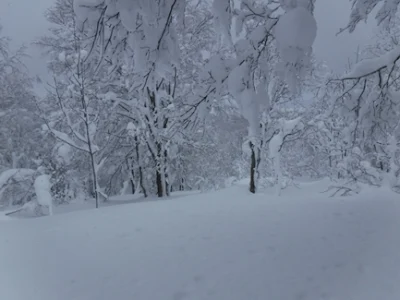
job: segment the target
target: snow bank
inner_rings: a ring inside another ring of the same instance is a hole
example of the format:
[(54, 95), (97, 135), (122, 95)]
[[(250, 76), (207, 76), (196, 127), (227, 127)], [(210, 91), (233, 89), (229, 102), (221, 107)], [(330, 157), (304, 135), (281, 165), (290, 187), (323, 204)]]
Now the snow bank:
[(179, 200), (152, 202), (79, 212), (55, 217), (1, 223), (0, 230), (0, 288), (2, 300), (52, 300), (167, 299), (175, 300), (206, 299), (224, 300), (267, 299), (292, 300), (307, 299), (397, 300), (400, 293), (400, 204), (397, 196), (380, 189), (349, 200), (312, 197), (300, 189), (295, 197), (272, 198), (263, 194), (251, 195), (240, 186), (211, 194), (203, 194)]

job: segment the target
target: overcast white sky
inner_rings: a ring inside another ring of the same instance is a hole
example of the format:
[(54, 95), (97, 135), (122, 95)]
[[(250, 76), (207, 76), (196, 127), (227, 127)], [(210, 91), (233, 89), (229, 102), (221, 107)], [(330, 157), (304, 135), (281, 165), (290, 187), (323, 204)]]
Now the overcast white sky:
[[(348, 19), (350, 6), (349, 0), (316, 0), (316, 17), (318, 25), (318, 35), (314, 47), (315, 52), (318, 58), (325, 60), (331, 68), (338, 72), (342, 72), (348, 60), (354, 53), (357, 49), (358, 45), (362, 46), (369, 41), (375, 26), (373, 21), (368, 25), (362, 24), (354, 33), (350, 35), (346, 33), (336, 37), (335, 35), (339, 28), (345, 26)], [(3, 34), (10, 36), (13, 40), (14, 47), (24, 44), (28, 46), (28, 54), (32, 57), (25, 62), (33, 75), (38, 75), (46, 79), (46, 65), (45, 61), (40, 54), (40, 50), (35, 47), (30, 45), (34, 38), (46, 33), (48, 25), (43, 16), (44, 12), (55, 0), (0, 0), (0, 23), (3, 27)]]

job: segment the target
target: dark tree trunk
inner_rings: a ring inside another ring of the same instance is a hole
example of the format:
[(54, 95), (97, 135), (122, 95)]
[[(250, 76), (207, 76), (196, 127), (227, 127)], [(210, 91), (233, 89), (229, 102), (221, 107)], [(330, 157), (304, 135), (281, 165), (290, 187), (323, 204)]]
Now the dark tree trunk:
[(250, 173), (250, 182), (249, 191), (252, 193), (256, 193), (256, 177), (255, 179), (256, 173), (256, 166), (257, 162), (255, 148), (254, 144), (251, 142), (249, 142), (249, 144), (251, 151)]
[(135, 194), (136, 190), (135, 177), (135, 173), (133, 169), (132, 162), (131, 160), (130, 166), (131, 172), (131, 176), (130, 180), (131, 184), (132, 194)]
[(162, 176), (157, 166), (156, 177), (157, 193), (158, 197), (163, 197), (164, 195), (163, 189)]
[(162, 157), (161, 158), (162, 149), (161, 145), (158, 141), (157, 144), (157, 150), (156, 169), (156, 177), (157, 193), (158, 197), (164, 197), (163, 182), (163, 177), (161, 173), (163, 171), (161, 163)]
[(143, 193), (145, 198), (147, 198), (147, 191), (144, 185), (143, 176), (143, 170), (141, 164), (140, 158), (139, 145), (138, 138), (139, 137), (135, 136), (135, 144), (136, 156), (137, 162), (139, 166), (138, 168), (139, 184), (141, 189)]
[(167, 163), (167, 153), (166, 149), (163, 153), (161, 143), (157, 143), (157, 152), (156, 177), (157, 193), (158, 197), (170, 196), (169, 195), (169, 190), (168, 177), (166, 165)]
[(168, 154), (167, 150), (164, 150), (164, 171), (165, 187), (166, 189), (165, 194), (166, 196), (170, 196), (170, 186), (168, 182), (168, 172), (167, 167), (166, 167), (168, 162), (167, 161)]
[(147, 196), (147, 191), (144, 185), (143, 178), (143, 173), (142, 168), (143, 167), (139, 166), (139, 180), (140, 186), (141, 188), (145, 198), (147, 198), (148, 194)]

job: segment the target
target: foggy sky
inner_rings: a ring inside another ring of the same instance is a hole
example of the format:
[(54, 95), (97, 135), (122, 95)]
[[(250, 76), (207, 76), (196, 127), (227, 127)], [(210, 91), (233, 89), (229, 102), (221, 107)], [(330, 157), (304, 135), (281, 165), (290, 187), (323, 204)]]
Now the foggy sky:
[(38, 75), (47, 81), (46, 61), (41, 54), (41, 50), (37, 47), (31, 45), (36, 38), (46, 33), (49, 25), (44, 16), (44, 11), (54, 3), (54, 0), (0, 0), (0, 23), (3, 28), (1, 34), (10, 37), (12, 41), (11, 45), (14, 49), (23, 45), (27, 46), (27, 53), (30, 57), (24, 61), (32, 76)]
[[(352, 34), (344, 33), (339, 36), (335, 36), (338, 30), (346, 25), (349, 15), (350, 4), (348, 0), (317, 0), (315, 13), (318, 25), (318, 32), (317, 39), (314, 45), (314, 51), (318, 59), (325, 60), (334, 71), (339, 73), (343, 72), (347, 63), (349, 58), (353, 56), (358, 46), (362, 46), (369, 42), (375, 27), (374, 21), (367, 25), (363, 24)], [(12, 38), (12, 46), (15, 47), (25, 44), (28, 48), (28, 54), (32, 57), (26, 60), (26, 64), (33, 76), (38, 75), (45, 80), (47, 80), (46, 63), (45, 59), (41, 56), (39, 49), (31, 44), (34, 39), (46, 33), (48, 25), (43, 15), (46, 9), (51, 6), (54, 0), (0, 0), (0, 23), (3, 27), (3, 34)]]

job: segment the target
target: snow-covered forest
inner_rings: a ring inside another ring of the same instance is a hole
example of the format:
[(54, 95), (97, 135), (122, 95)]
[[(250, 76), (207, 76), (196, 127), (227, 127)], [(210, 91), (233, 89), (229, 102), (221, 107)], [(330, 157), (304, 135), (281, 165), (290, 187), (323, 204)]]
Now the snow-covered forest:
[[(393, 7), (396, 1), (386, 1), (376, 15), (377, 21), (382, 24), (377, 41), (357, 53), (357, 61), (351, 63), (346, 73), (341, 76), (334, 75), (324, 62), (315, 60), (312, 49), (317, 32), (317, 25), (313, 15), (315, 0), (255, 1), (217, 0), (213, 1), (161, 0), (155, 1), (58, 0), (43, 14), (51, 26), (49, 31), (34, 41), (45, 55), (51, 80), (39, 83), (30, 78), (22, 62), (24, 48), (14, 53), (9, 50), (7, 37), (1, 38), (1, 118), (2, 122), (0, 162), (0, 203), (3, 207), (26, 206), (38, 213), (43, 205), (35, 190), (35, 179), (46, 178), (53, 205), (63, 205), (76, 200), (84, 201), (95, 199), (96, 208), (113, 196), (126, 195), (167, 197), (174, 191), (204, 191), (224, 188), (242, 180), (247, 180), (250, 193), (273, 186), (278, 194), (300, 178), (312, 179), (330, 177), (333, 194), (348, 195), (360, 192), (362, 184), (377, 186), (388, 185), (394, 190), (398, 190), (399, 164), (399, 87), (397, 62), (400, 52), (397, 46), (400, 31), (395, 28), (400, 23)], [(353, 31), (379, 1), (355, 1), (348, 25), (342, 31)], [(47, 91), (44, 97), (33, 94), (32, 87), (35, 83), (43, 85)]]
[[(26, 48), (15, 50), (10, 47), (11, 37), (0, 35), (0, 220), (20, 220), (16, 222), (1, 222), (11, 230), (4, 232), (4, 243), (25, 229), (21, 218), (46, 216), (61, 212), (130, 203), (133, 214), (151, 227), (155, 225), (146, 216), (156, 220), (172, 206), (174, 219), (181, 212), (190, 214), (196, 208), (205, 219), (213, 215), (212, 199), (238, 196), (246, 200), (241, 205), (224, 200), (217, 205), (223, 225), (229, 227), (226, 218), (244, 215), (244, 234), (250, 234), (247, 224), (259, 224), (254, 214), (281, 200), (291, 213), (286, 215), (287, 220), (296, 218), (296, 209), (289, 202), (298, 192), (304, 199), (319, 196), (321, 202), (336, 199), (335, 205), (346, 199), (359, 199), (346, 214), (363, 205), (361, 195), (371, 194), (395, 200), (400, 190), (400, 19), (397, 12), (400, 0), (351, 0), (352, 9), (344, 12), (349, 22), (336, 30), (338, 34), (352, 34), (360, 23), (373, 20), (379, 27), (368, 45), (359, 48), (343, 73), (338, 75), (323, 61), (316, 58), (313, 47), (318, 31), (314, 13), (317, 0), (56, 0), (43, 15), (50, 29), (34, 39), (34, 46), (40, 49), (47, 63), (48, 80), (32, 77), (25, 65)], [(238, 286), (237, 294), (208, 294), (174, 291), (172, 299), (266, 299), (267, 294), (242, 293)], [(399, 299), (395, 297), (363, 293), (363, 298), (333, 298), (323, 293), (311, 297), (300, 291), (294, 298), (276, 292), (271, 299)], [(104, 235), (115, 220), (127, 231), (128, 212), (108, 209)], [(0, 253), (0, 282), (14, 283), (15, 278), (2, 270), (23, 267), (5, 264), (1, 270), (2, 259), (16, 249), (11, 247)], [(67, 292), (46, 298), (38, 291), (35, 299), (111, 299), (113, 293), (101, 297), (95, 294), (69, 297)], [(177, 223), (165, 223), (160, 230), (168, 237), (167, 227), (179, 228), (192, 221), (178, 218)], [(193, 208), (182, 199), (183, 209), (175, 201), (160, 201), (167, 199), (192, 196), (197, 199)], [(148, 293), (146, 286), (135, 299), (161, 299), (162, 295)], [(326, 208), (317, 201), (307, 203), (308, 208), (324, 213)], [(51, 218), (41, 218), (40, 226), (52, 230)], [(323, 227), (330, 223), (315, 213), (316, 223)], [(11, 293), (8, 299), (25, 300), (20, 292)], [(81, 227), (75, 224), (70, 227), (85, 231), (83, 217), (78, 214)], [(103, 250), (85, 246), (84, 237), (78, 239), (89, 252)], [(92, 222), (101, 222), (100, 215), (90, 214)], [(121, 292), (121, 299), (129, 299), (119, 286), (111, 286)], [(366, 219), (353, 217), (372, 230)], [(94, 289), (102, 282), (92, 280), (89, 286)], [(139, 206), (132, 202), (151, 202), (151, 206)], [(46, 91), (42, 95), (35, 92), (37, 85)], [(379, 205), (366, 201), (371, 209), (378, 209)], [(351, 244), (351, 236), (337, 239)], [(384, 208), (377, 219), (385, 221)], [(36, 248), (41, 258), (46, 248)], [(211, 256), (217, 255), (205, 247), (204, 252)], [(309, 182), (322, 182), (319, 189)], [(69, 240), (69, 228), (63, 227)], [(142, 255), (137, 247), (133, 255)], [(234, 280), (223, 288), (236, 285)], [(134, 209), (140, 207), (143, 217)]]

